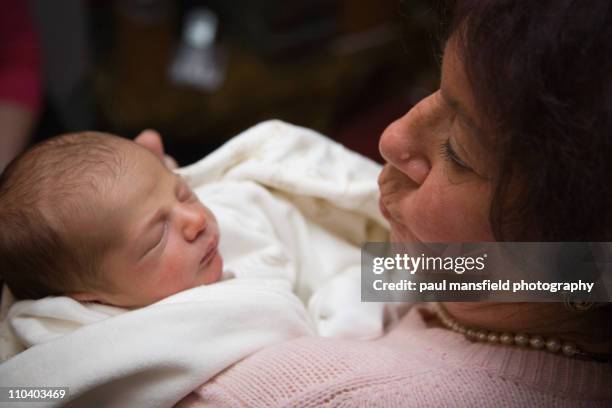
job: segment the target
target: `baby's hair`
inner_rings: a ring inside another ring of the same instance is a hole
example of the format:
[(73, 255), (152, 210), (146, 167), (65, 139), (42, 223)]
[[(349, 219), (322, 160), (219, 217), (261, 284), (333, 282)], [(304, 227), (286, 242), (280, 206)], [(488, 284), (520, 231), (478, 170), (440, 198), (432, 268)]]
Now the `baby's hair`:
[(0, 274), (15, 296), (20, 299), (36, 299), (48, 296), (69, 294), (89, 288), (98, 277), (102, 256), (108, 249), (112, 240), (109, 231), (104, 231), (88, 223), (89, 218), (105, 216), (95, 205), (121, 175), (124, 168), (124, 158), (117, 146), (123, 140), (115, 136), (92, 132), (83, 132), (58, 136), (34, 146), (12, 162), (0, 177)]

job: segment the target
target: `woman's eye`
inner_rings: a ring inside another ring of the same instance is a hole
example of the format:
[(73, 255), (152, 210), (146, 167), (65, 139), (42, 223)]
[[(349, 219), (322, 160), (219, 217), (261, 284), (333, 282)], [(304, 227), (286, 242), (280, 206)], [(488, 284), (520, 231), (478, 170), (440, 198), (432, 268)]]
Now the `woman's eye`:
[(448, 139), (440, 146), (440, 150), (445, 159), (455, 165), (458, 169), (469, 171), (474, 171), (471, 167), (461, 159), (452, 147), (450, 143), (450, 139)]

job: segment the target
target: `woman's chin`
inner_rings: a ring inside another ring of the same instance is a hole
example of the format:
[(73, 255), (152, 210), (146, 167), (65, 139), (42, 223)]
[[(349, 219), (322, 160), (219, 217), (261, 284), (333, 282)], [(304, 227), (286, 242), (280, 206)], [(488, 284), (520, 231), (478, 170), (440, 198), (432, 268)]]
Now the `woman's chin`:
[(392, 219), (389, 220), (391, 226), (390, 239), (390, 243), (409, 243), (420, 242), (412, 233), (408, 228), (397, 222)]

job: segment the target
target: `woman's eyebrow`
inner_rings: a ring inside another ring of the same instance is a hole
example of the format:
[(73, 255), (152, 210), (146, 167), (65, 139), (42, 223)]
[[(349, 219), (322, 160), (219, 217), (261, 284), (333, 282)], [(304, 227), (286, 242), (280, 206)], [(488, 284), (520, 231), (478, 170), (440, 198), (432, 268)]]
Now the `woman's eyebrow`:
[(477, 126), (474, 120), (468, 115), (466, 111), (457, 100), (451, 97), (444, 89), (440, 88), (440, 92), (442, 96), (445, 101), (457, 114), (466, 125), (468, 127), (474, 132), (476, 136), (480, 136), (482, 133), (481, 129)]

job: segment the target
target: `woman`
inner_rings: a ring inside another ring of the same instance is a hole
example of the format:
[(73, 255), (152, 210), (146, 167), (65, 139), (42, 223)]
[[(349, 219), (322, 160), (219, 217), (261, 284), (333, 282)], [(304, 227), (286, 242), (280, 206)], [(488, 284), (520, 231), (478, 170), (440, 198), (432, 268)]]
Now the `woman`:
[[(494, 241), (612, 241), (612, 189), (608, 178), (612, 173), (612, 6), (608, 1), (537, 1), (476, 0), (460, 2), (456, 7), (450, 37), (445, 46), (440, 89), (388, 127), (380, 139), (380, 150), (387, 163), (380, 176), (381, 209), (390, 222), (392, 241), (463, 242)], [(508, 406), (609, 406), (612, 402), (612, 364), (594, 361), (609, 358), (612, 348), (612, 311), (609, 304), (582, 310), (569, 310), (558, 304), (447, 303), (437, 312), (427, 305), (416, 306), (394, 327), (378, 341), (362, 342), (317, 338), (299, 339), (263, 350), (235, 365), (184, 399), (179, 406), (473, 406), (500, 404)], [(472, 342), (463, 333), (472, 335)]]

